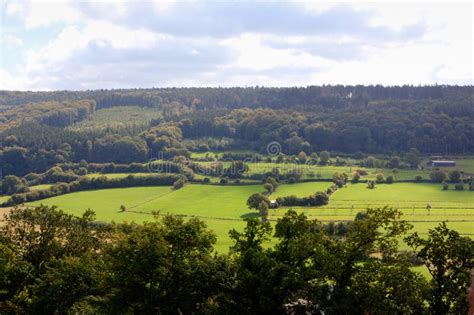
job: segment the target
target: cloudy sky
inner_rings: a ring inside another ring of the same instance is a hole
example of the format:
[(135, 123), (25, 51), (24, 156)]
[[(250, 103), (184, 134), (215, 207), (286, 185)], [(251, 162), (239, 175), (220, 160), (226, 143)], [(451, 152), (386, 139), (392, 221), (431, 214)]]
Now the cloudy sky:
[(473, 84), (473, 6), (471, 2), (422, 3), (343, 3), (280, 1), (251, 2), (233, 1), (178, 1), (162, 2), (110, 1), (94, 2), (72, 1), (52, 1), (48, 2), (0, 0), (0, 89), (43, 90), (67, 89), (72, 90), (107, 88), (182, 86), (298, 86), (329, 84)]

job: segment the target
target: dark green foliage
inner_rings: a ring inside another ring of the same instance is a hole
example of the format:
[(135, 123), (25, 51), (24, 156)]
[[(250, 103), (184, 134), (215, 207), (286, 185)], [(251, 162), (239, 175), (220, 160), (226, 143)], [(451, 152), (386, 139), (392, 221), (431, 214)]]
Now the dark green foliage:
[(348, 180), (348, 175), (345, 173), (341, 173), (337, 172), (333, 174), (333, 181), (338, 187), (342, 187), (346, 184)]
[[(110, 226), (94, 223), (94, 214), (88, 210), (80, 219), (55, 209), (41, 206), (33, 209), (13, 209), (0, 231), (0, 313), (71, 313), (106, 314), (143, 313), (284, 314), (299, 311), (330, 314), (466, 314), (466, 296), (474, 254), (474, 241), (448, 229), (444, 223), (430, 232), (427, 238), (412, 234), (405, 240), (414, 248), (414, 252), (399, 252), (398, 241), (410, 230), (410, 225), (400, 219), (401, 212), (389, 208), (369, 209), (358, 215), (353, 222), (323, 225), (291, 210), (276, 222), (274, 231), (275, 245), (270, 247), (265, 244), (272, 235), (271, 223), (249, 218), (243, 231), (232, 230), (229, 234), (233, 242), (228, 255), (212, 254), (216, 238), (199, 219), (185, 220), (179, 217), (165, 216), (155, 222), (139, 225), (134, 223)], [(415, 255), (424, 262), (433, 276), (430, 283), (410, 269)]]
[[(0, 105), (18, 105), (2, 112), (0, 123), (0, 160), (3, 175), (22, 176), (31, 172), (42, 173), (56, 164), (82, 161), (126, 163), (144, 161), (148, 158), (170, 158), (190, 155), (188, 148), (198, 151), (251, 148), (265, 154), (267, 144), (275, 140), (281, 144), (284, 154), (301, 154), (298, 161), (344, 164), (341, 158), (331, 161), (329, 151), (336, 151), (364, 157), (361, 151), (388, 154), (398, 151), (402, 158), (394, 155), (386, 165), (393, 168), (418, 167), (420, 153), (437, 152), (465, 153), (474, 151), (474, 132), (471, 87), (435, 87), (328, 86), (302, 88), (240, 88), (166, 89), (65, 92), (0, 92)], [(64, 128), (94, 113), (98, 109), (121, 105), (153, 107), (164, 117), (148, 124), (98, 129)], [(383, 167), (374, 157), (367, 157), (363, 164), (368, 167)], [(232, 160), (242, 160), (246, 154), (235, 153)], [(350, 92), (354, 97), (346, 98)]]
[(54, 101), (27, 104), (20, 106), (16, 106), (1, 112), (0, 115), (0, 130), (4, 130), (20, 124), (26, 121), (31, 121), (45, 124), (50, 126), (63, 127), (69, 126), (75, 122), (80, 121), (86, 118), (94, 112), (96, 105), (95, 101), (89, 100), (57, 102)]
[(107, 307), (113, 313), (128, 311), (142, 313), (173, 313), (177, 312), (190, 313), (197, 312), (218, 287), (216, 280), (219, 275), (215, 273), (218, 266), (211, 254), (212, 249), (216, 239), (215, 235), (207, 230), (204, 223), (195, 219), (187, 221), (174, 217), (165, 217), (160, 223), (147, 223), (142, 226), (132, 224), (121, 227), (121, 231), (114, 236), (114, 241), (105, 252), (105, 258), (108, 262), (109, 274), (105, 280), (112, 289)]
[(431, 314), (467, 314), (467, 294), (470, 281), (470, 271), (474, 266), (474, 241), (467, 237), (460, 236), (458, 232), (448, 229), (446, 223), (444, 222), (437, 227), (429, 230), (428, 238), (419, 236), (415, 233), (406, 239), (407, 243), (415, 249), (432, 275), (429, 300), (430, 310)]
[(270, 202), (267, 197), (262, 194), (258, 193), (254, 193), (249, 197), (247, 201), (247, 205), (249, 208), (250, 209), (259, 209), (260, 206), (262, 202), (266, 203), (268, 206), (270, 203)]
[(379, 183), (383, 183), (385, 181), (385, 177), (383, 173), (378, 173), (376, 176), (376, 182)]
[(173, 184), (173, 188), (176, 190), (180, 189), (180, 188), (184, 187), (184, 185), (188, 182), (186, 177), (182, 176), (176, 180)]
[(358, 183), (361, 177), (359, 173), (358, 172), (354, 172), (352, 177), (351, 182), (356, 183)]
[(458, 183), (461, 179), (461, 173), (459, 172), (460, 171), (454, 170), (450, 172), (449, 173), (448, 175), (450, 182), (454, 183)]
[(328, 204), (329, 198), (328, 194), (321, 192), (314, 193), (316, 194), (305, 197), (300, 198), (296, 196), (278, 197), (276, 201), (279, 205), (286, 206), (301, 206), (305, 207), (318, 206), (322, 206)]
[(4, 194), (12, 194), (20, 192), (24, 192), (28, 190), (26, 186), (25, 185), (25, 181), (13, 175), (9, 175), (2, 179), (0, 183), (1, 183), (0, 188), (1, 188), (0, 192)]
[(445, 172), (443, 171), (437, 170), (430, 172), (430, 179), (434, 182), (440, 183), (444, 181), (447, 177)]
[(385, 182), (388, 184), (392, 184), (394, 181), (394, 177), (391, 175), (390, 175), (386, 177)]

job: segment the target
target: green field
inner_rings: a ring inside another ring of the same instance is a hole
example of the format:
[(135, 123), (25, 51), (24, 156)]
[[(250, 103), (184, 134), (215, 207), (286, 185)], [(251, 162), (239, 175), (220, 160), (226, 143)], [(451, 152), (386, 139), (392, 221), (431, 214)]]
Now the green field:
[[(262, 185), (232, 186), (188, 185), (183, 188), (175, 191), (168, 187), (142, 187), (109, 189), (72, 193), (35, 202), (30, 204), (35, 205), (43, 204), (55, 205), (68, 212), (78, 215), (82, 214), (84, 210), (90, 208), (96, 211), (98, 221), (133, 221), (138, 222), (149, 221), (153, 219), (151, 215), (152, 211), (159, 211), (161, 215), (166, 213), (184, 215), (190, 217), (195, 216), (207, 222), (210, 228), (216, 232), (219, 237), (217, 250), (226, 250), (229, 244), (228, 231), (232, 228), (240, 228), (244, 226), (243, 217), (253, 216), (257, 213), (249, 210), (246, 205), (246, 201), (249, 195), (263, 190)], [(126, 212), (120, 212), (120, 205), (126, 205)]]
[[(229, 244), (228, 231), (232, 228), (240, 228), (244, 226), (243, 218), (256, 216), (256, 212), (248, 209), (246, 205), (247, 198), (253, 193), (263, 191), (263, 185), (226, 186), (190, 184), (179, 190), (173, 190), (169, 187), (140, 187), (109, 189), (72, 193), (35, 202), (31, 205), (47, 204), (54, 205), (76, 215), (82, 214), (85, 209), (90, 208), (96, 211), (97, 219), (103, 221), (132, 221), (140, 222), (152, 220), (151, 212), (158, 211), (162, 214), (167, 213), (199, 218), (207, 222), (210, 228), (218, 234), (218, 250), (226, 250)], [(318, 219), (324, 222), (352, 220), (357, 213), (368, 207), (382, 207), (387, 205), (400, 209), (404, 214), (403, 218), (413, 224), (417, 232), (424, 234), (443, 220), (448, 220), (448, 225), (464, 235), (474, 236), (474, 191), (442, 191), (440, 184), (426, 184), (400, 183), (389, 185), (377, 185), (374, 190), (367, 189), (365, 184), (350, 184), (332, 194), (329, 205), (318, 208), (296, 208), (296, 210), (304, 212), (309, 218)], [(328, 182), (310, 182), (293, 184), (281, 185), (271, 197), (295, 194), (299, 196), (304, 196), (325, 189), (332, 184)], [(269, 219), (273, 221), (284, 215), (288, 208), (270, 209)], [(120, 212), (120, 205), (127, 207), (125, 212)], [(431, 204), (432, 208), (429, 212), (426, 208), (427, 203)]]
[(51, 184), (42, 184), (38, 185), (30, 186), (29, 189), (34, 191), (35, 190), (46, 190), (50, 188), (50, 187), (54, 185)]
[(158, 109), (133, 106), (118, 106), (114, 107), (108, 108), (98, 110), (85, 120), (75, 124), (68, 128), (75, 130), (100, 129), (110, 127), (118, 128), (130, 125), (143, 125), (148, 123), (153, 119), (161, 118), (161, 113)]
[[(295, 208), (303, 212), (309, 217), (318, 219), (322, 221), (337, 221), (352, 220), (357, 213), (369, 207), (374, 208), (388, 206), (401, 210), (404, 214), (403, 218), (413, 224), (416, 230), (423, 234), (440, 222), (446, 220), (451, 228), (458, 230), (461, 234), (474, 236), (474, 192), (466, 190), (462, 191), (454, 191), (452, 186), (449, 191), (443, 191), (440, 184), (431, 184), (399, 183), (390, 185), (386, 184), (377, 185), (375, 189), (367, 189), (365, 184), (349, 184), (345, 187), (337, 190), (332, 196), (328, 205), (320, 208)], [(284, 214), (285, 209), (270, 210), (270, 218), (277, 218)], [(432, 206), (431, 210), (427, 210), (428, 203)]]
[(7, 201), (10, 197), (11, 196), (0, 196), (0, 204)]

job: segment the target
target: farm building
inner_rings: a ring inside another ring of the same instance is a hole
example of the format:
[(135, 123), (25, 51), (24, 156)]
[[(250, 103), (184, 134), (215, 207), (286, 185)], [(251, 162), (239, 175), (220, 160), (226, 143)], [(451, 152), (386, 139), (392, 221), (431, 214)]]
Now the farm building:
[(441, 160), (433, 160), (430, 162), (432, 167), (452, 167), (456, 166), (456, 162), (455, 161)]

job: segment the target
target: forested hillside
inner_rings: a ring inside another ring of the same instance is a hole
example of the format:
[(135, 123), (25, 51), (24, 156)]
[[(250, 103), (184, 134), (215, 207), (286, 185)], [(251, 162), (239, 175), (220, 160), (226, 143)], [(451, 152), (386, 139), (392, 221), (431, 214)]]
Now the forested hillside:
[(86, 118), (95, 111), (95, 101), (89, 100), (81, 100), (79, 101), (64, 101), (60, 102), (54, 101), (48, 101), (36, 103), (30, 103), (18, 106), (8, 108), (0, 112), (0, 130), (4, 130), (22, 124), (33, 122), (41, 123), (46, 125), (60, 127), (65, 127), (82, 120)]
[[(367, 86), (317, 86), (304, 88), (182, 88), (42, 92), (0, 92), (0, 131), (0, 157), (3, 173), (22, 175), (34, 171), (44, 171), (56, 163), (85, 161), (127, 163), (145, 161), (161, 152), (167, 157), (188, 156), (190, 151), (234, 149), (252, 149), (264, 153), (269, 142), (276, 141), (280, 143), (285, 154), (298, 154), (302, 152), (308, 155), (325, 150), (353, 154), (357, 152), (400, 155), (415, 149), (424, 154), (466, 154), (474, 152), (474, 112), (472, 87), (447, 86), (397, 87)], [(104, 109), (123, 105), (126, 111), (116, 111), (104, 124), (104, 117), (95, 124), (93, 118), (109, 116), (100, 114)], [(147, 118), (140, 124), (139, 118), (144, 112)], [(133, 114), (133, 107), (137, 107), (137, 115)]]

